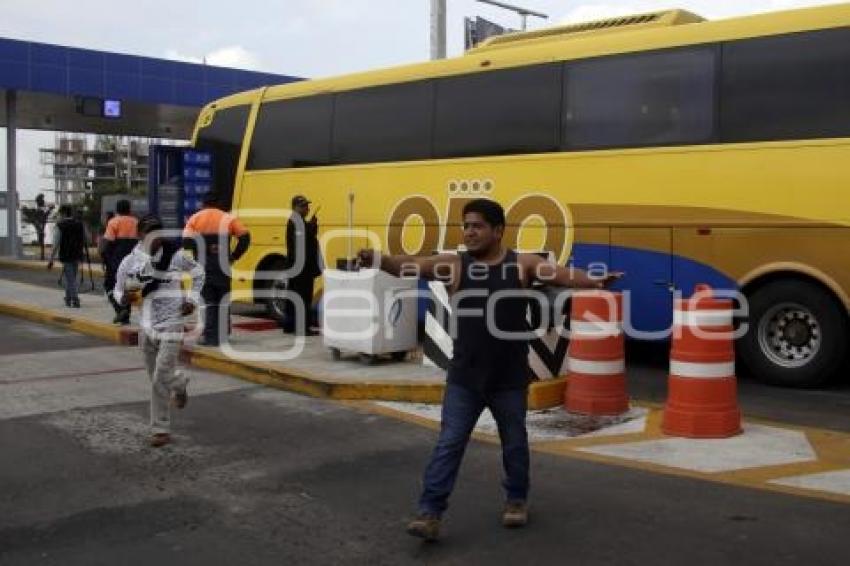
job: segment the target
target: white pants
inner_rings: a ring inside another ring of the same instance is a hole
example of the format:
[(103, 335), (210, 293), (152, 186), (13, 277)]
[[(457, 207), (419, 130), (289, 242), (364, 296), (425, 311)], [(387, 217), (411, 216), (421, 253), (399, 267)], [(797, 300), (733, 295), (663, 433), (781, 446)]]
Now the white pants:
[(189, 379), (178, 368), (179, 358), (182, 342), (182, 335), (178, 332), (156, 333), (140, 332), (141, 345), (144, 355), (146, 369), (151, 383), (151, 397), (150, 422), (153, 433), (168, 433), (170, 429), (170, 402), (172, 392), (184, 392)]

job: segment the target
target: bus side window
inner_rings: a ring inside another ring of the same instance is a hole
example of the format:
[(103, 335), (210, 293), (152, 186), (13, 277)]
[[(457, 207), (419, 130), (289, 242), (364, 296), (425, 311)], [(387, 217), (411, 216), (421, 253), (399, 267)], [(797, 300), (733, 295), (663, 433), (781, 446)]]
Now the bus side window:
[(850, 65), (850, 29), (844, 28), (728, 42), (723, 45), (723, 75), (722, 84), (723, 108), (721, 124), (722, 140), (728, 142), (786, 140), (843, 137), (850, 135)]
[(715, 138), (715, 83), (716, 47), (709, 46), (629, 55), (614, 56), (567, 64), (565, 78), (564, 142), (567, 149), (590, 149), (706, 143)]

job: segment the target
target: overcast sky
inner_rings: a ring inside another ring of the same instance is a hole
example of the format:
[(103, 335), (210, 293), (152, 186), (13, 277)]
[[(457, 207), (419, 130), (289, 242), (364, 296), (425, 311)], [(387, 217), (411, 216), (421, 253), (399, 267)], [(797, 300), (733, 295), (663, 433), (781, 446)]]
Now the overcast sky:
[[(429, 55), (429, 0), (245, 0), (222, 2), (218, 0), (135, 0), (131, 3), (101, 0), (74, 2), (66, 0), (0, 0), (0, 37), (50, 43), (132, 54), (200, 62), (203, 58), (210, 64), (307, 77), (325, 76), (426, 60)], [(507, 0), (511, 3), (550, 15), (548, 20), (529, 18), (530, 29), (559, 24), (675, 7), (689, 10), (711, 19), (804, 6), (831, 4), (835, 0), (604, 0), (599, 2), (559, 0)], [(517, 15), (470, 0), (448, 0), (448, 56), (461, 55), (463, 47), (463, 17), (479, 15), (507, 27), (519, 27), (520, 21)], [(41, 178), (37, 147), (52, 143), (52, 134), (20, 132), (19, 141), (18, 185), (24, 199), (32, 198), (38, 191), (50, 188), (52, 182)], [(5, 189), (5, 132), (0, 142), (0, 188)]]

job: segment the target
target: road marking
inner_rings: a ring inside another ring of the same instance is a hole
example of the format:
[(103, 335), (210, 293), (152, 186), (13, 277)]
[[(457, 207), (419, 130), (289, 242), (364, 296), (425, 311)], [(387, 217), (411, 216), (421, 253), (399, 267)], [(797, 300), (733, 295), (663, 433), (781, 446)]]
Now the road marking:
[[(93, 408), (130, 403), (148, 402), (150, 398), (150, 382), (145, 370), (140, 349), (112, 346), (2, 356), (0, 408), (0, 420), (56, 413), (81, 408)], [(253, 388), (253, 384), (226, 376), (184, 368), (190, 378), (189, 392), (194, 396)], [(67, 373), (55, 374), (56, 367), (62, 367)]]
[(769, 483), (774, 484), (808, 490), (812, 490), (826, 492), (841, 495), (850, 496), (850, 469), (846, 469), (835, 471), (789, 477), (773, 480)]
[[(534, 452), (645, 471), (840, 503), (850, 505), (850, 433), (794, 426), (754, 419), (745, 422), (743, 435), (730, 439), (712, 440), (695, 440), (674, 438), (664, 435), (661, 430), (662, 410), (659, 404), (635, 403), (634, 407), (644, 410), (646, 415), (627, 424), (613, 424), (608, 430), (558, 439), (536, 437), (530, 432), (533, 440), (531, 448)], [(434, 430), (439, 430), (440, 406), (432, 406), (427, 411), (405, 403), (347, 402), (347, 404)], [(476, 429), (474, 436), (477, 440), (498, 445), (499, 439), (494, 427)], [(530, 412), (529, 423), (536, 418)]]
[(804, 433), (797, 431), (755, 424), (746, 424), (742, 434), (726, 439), (697, 440), (678, 438), (671, 438), (623, 444), (588, 447), (578, 449), (585, 452), (705, 473), (729, 472), (745, 469), (814, 461), (817, 456)]

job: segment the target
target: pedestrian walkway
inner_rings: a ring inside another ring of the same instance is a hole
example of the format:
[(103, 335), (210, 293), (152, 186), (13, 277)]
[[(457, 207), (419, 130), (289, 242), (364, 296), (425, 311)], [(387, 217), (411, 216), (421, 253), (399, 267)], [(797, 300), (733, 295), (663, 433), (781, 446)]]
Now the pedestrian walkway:
[[(357, 356), (346, 356), (336, 361), (323, 346), (321, 337), (295, 338), (265, 324), (256, 324), (256, 319), (234, 316), (234, 332), (229, 343), (219, 349), (197, 346), (194, 333), (187, 338), (184, 354), (185, 361), (201, 368), (233, 375), (249, 381), (318, 397), (347, 400), (377, 400), (440, 403), (446, 376), (442, 370), (422, 365), (415, 354), (409, 360), (402, 362), (382, 361), (372, 365), (363, 364)], [(83, 296), (80, 310), (63, 307), (62, 291), (6, 280), (0, 286), (0, 312), (40, 322), (61, 326), (106, 339), (119, 344), (132, 345), (138, 342), (138, 312), (134, 312), (130, 327), (120, 327), (110, 323), (114, 313), (106, 301), (98, 298)], [(563, 396), (564, 380), (537, 383), (531, 389), (529, 401), (532, 408), (550, 407), (559, 404)]]
[[(0, 258), (0, 267), (23, 269), (27, 269), (42, 270), (46, 269), (47, 261), (43, 261), (38, 259), (19, 259), (6, 256)], [(87, 277), (90, 274), (95, 277), (103, 277), (104, 273), (101, 263), (93, 261), (90, 265), (85, 263), (81, 264), (80, 268)]]

